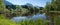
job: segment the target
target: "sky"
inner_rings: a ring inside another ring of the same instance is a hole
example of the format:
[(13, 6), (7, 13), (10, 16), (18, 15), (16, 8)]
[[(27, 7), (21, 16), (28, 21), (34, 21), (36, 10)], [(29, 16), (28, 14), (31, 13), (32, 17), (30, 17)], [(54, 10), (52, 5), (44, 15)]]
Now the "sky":
[(44, 7), (46, 4), (46, 2), (50, 2), (52, 0), (5, 0), (8, 1), (15, 5), (23, 5), (27, 3), (29, 3), (33, 5), (33, 6), (37, 6)]

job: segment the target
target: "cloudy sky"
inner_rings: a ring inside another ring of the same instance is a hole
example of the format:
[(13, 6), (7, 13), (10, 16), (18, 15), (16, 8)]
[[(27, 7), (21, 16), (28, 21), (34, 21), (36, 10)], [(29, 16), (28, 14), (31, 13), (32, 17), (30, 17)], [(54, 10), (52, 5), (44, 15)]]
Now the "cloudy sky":
[(23, 5), (27, 3), (29, 3), (35, 6), (37, 6), (44, 7), (46, 4), (46, 2), (50, 2), (52, 0), (5, 0), (8, 1), (14, 4), (15, 5)]

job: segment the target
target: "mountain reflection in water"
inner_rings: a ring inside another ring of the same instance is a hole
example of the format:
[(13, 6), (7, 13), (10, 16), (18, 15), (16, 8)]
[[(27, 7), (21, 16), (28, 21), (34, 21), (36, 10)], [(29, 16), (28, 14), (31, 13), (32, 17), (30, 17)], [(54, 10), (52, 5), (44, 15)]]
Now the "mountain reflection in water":
[(18, 22), (22, 20), (27, 20), (25, 19), (31, 20), (35, 20), (39, 18), (43, 19), (44, 21), (46, 18), (45, 13), (41, 14), (36, 14), (31, 17), (30, 16), (28, 17), (24, 16), (14, 17), (12, 19), (13, 21)]

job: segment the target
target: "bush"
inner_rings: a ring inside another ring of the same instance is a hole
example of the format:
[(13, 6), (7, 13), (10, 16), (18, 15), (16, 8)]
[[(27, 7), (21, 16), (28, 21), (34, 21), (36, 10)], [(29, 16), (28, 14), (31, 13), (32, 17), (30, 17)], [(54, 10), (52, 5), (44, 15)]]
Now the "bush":
[(7, 20), (3, 14), (1, 14), (0, 17), (0, 25), (16, 25), (16, 23), (15, 23), (8, 19)]
[(60, 25), (60, 16), (59, 16), (55, 18), (55, 25)]

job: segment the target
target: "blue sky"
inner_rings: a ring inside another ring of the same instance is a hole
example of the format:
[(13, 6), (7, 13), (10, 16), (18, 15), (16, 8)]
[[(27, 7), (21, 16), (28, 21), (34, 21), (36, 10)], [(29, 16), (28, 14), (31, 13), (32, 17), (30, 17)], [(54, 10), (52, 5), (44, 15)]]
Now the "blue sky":
[(15, 5), (23, 5), (27, 3), (31, 3), (32, 5), (37, 6), (44, 7), (46, 4), (46, 2), (50, 2), (52, 0), (5, 0), (8, 1), (14, 4)]

